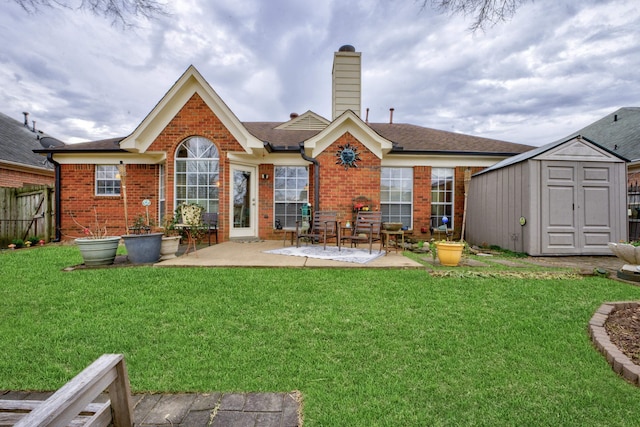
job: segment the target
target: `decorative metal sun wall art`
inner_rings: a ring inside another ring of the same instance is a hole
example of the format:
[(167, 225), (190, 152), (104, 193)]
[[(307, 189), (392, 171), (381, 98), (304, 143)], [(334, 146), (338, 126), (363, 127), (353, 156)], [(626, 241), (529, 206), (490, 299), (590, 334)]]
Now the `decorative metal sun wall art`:
[(357, 168), (357, 161), (361, 160), (357, 151), (357, 147), (351, 145), (348, 143), (344, 145), (338, 145), (339, 149), (336, 154), (337, 159), (336, 164), (343, 165), (346, 171), (351, 167)]

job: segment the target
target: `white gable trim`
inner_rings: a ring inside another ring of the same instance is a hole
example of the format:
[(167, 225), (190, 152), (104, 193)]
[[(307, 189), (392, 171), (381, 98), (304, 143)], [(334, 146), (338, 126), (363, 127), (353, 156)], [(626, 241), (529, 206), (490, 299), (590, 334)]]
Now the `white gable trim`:
[(206, 81), (192, 64), (176, 82), (134, 131), (131, 135), (121, 141), (120, 148), (133, 152), (144, 153), (168, 124), (196, 92), (241, 145), (247, 153), (252, 154), (255, 149), (260, 150), (264, 149), (263, 143), (252, 135), (248, 131), (235, 115)]
[(533, 158), (535, 160), (550, 160), (573, 161), (596, 161), (600, 162), (604, 161), (611, 162), (624, 163), (622, 159), (593, 144), (592, 144), (578, 136), (577, 137), (567, 141), (560, 145)]
[(375, 155), (380, 159), (392, 149), (392, 142), (384, 138), (374, 131), (365, 123), (351, 110), (347, 110), (322, 131), (304, 142), (305, 152), (312, 157), (316, 157), (325, 150), (344, 134), (349, 132), (364, 145)]

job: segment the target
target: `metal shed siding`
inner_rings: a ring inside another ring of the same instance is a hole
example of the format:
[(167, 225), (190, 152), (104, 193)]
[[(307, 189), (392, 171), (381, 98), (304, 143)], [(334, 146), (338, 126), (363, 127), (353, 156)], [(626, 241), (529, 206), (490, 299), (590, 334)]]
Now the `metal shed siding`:
[(528, 194), (529, 181), (524, 170), (528, 169), (528, 163), (519, 163), (505, 168), (499, 169), (491, 173), (483, 174), (472, 178), (470, 186), (466, 240), (472, 244), (481, 245), (495, 245), (518, 252), (523, 252), (529, 237), (523, 234), (523, 228), (519, 223), (519, 218), (529, 205)]

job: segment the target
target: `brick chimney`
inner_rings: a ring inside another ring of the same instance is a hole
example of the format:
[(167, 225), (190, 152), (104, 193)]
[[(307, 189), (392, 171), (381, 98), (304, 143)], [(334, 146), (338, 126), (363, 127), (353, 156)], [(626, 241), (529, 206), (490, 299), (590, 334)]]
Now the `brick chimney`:
[(343, 45), (338, 52), (334, 52), (334, 58), (332, 74), (332, 120), (339, 116), (347, 110), (351, 110), (361, 117), (361, 53), (355, 51), (354, 47), (350, 45)]

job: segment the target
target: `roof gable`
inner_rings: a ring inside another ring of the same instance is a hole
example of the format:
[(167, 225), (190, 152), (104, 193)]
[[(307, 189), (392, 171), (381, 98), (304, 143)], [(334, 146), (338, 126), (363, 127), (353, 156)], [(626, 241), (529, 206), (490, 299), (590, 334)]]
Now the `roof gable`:
[(276, 127), (275, 129), (280, 130), (322, 130), (328, 126), (330, 122), (326, 119), (315, 113), (308, 111)]
[(330, 146), (339, 138), (344, 134), (348, 132), (361, 142), (370, 151), (380, 159), (393, 148), (392, 142), (386, 139), (374, 131), (351, 110), (347, 110), (332, 122), (323, 130), (316, 135), (305, 141), (304, 146), (305, 149), (311, 157), (316, 157)]
[(202, 76), (192, 64), (169, 90), (153, 109), (138, 126), (133, 133), (121, 141), (120, 148), (133, 152), (144, 153), (163, 130), (193, 95), (197, 93), (233, 136), (237, 140), (247, 153), (252, 154), (255, 149), (263, 149), (263, 143), (250, 133)]
[(577, 136), (537, 156), (533, 157), (536, 160), (551, 160), (574, 161), (604, 161), (625, 162), (621, 158), (599, 147), (594, 143), (580, 136)]

